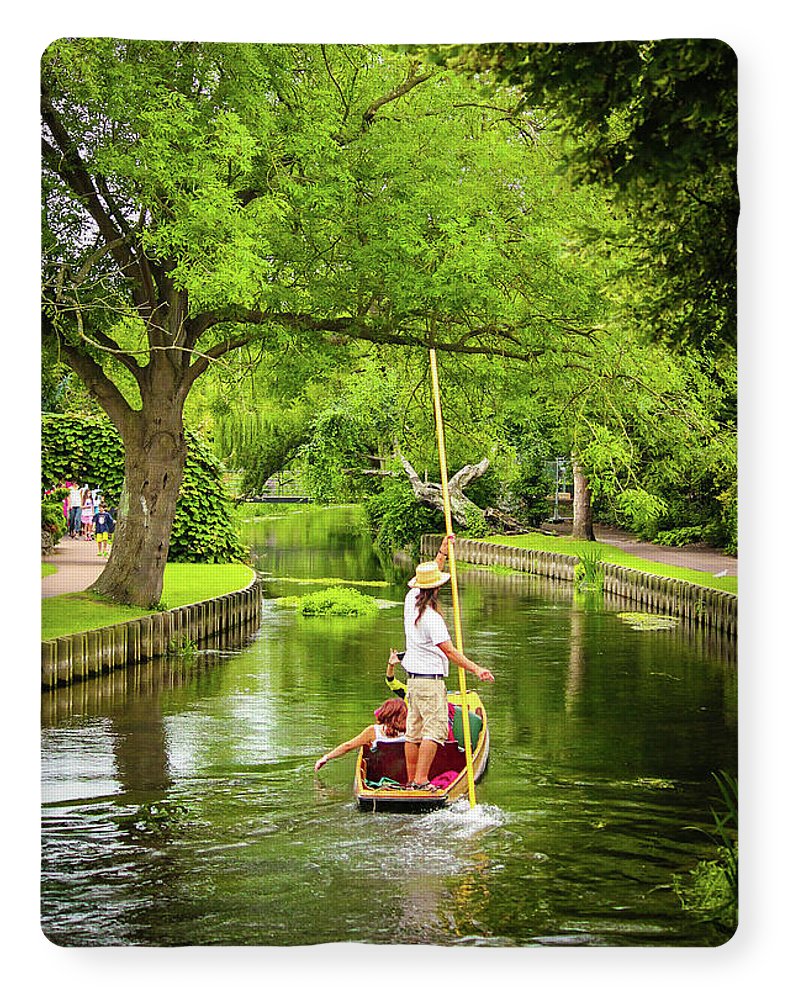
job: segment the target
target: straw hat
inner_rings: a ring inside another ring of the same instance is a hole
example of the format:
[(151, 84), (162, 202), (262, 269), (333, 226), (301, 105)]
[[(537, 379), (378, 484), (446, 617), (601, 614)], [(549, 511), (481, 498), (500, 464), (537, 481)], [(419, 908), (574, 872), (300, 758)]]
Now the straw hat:
[(430, 561), (417, 565), (414, 576), (407, 585), (411, 588), (416, 587), (422, 589), (427, 589), (436, 587), (442, 585), (450, 579), (450, 573), (440, 571), (439, 567), (436, 561)]

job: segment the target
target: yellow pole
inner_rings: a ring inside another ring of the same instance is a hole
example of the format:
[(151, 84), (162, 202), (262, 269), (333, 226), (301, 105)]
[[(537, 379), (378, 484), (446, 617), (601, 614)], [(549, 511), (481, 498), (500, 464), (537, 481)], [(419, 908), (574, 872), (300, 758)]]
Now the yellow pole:
[[(433, 398), (438, 449), (441, 477), (446, 534), (451, 535), (453, 531), (448, 483), (443, 421), (442, 416), (436, 354), (432, 347), (429, 352), (430, 358)], [(460, 665), (458, 669), (466, 763), (468, 783), (468, 795), (471, 808), (476, 805), (475, 788), (472, 764), (472, 754), (466, 683), (466, 672)], [(463, 654), (463, 640), (454, 546), (453, 542), (448, 542), (448, 567), (450, 574), (454, 615), (455, 637), (455, 645), (459, 652)]]

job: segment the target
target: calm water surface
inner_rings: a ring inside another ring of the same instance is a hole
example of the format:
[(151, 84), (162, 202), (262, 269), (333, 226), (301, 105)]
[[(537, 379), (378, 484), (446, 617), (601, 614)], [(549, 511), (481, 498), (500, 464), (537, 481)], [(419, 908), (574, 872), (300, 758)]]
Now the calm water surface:
[[(537, 578), (469, 569), (460, 578), (466, 649), (497, 676), (483, 691), (491, 721), (492, 751), (474, 811), (464, 802), (424, 816), (358, 813), (352, 795), (353, 754), (312, 772), (317, 756), (370, 723), (372, 709), (389, 694), (382, 679), (390, 645), (402, 647), (401, 602), (408, 570), (388, 568), (386, 586), (361, 585), (386, 579), (355, 508), (279, 510), (264, 508), (246, 527), (258, 567), (268, 580), (261, 630), (238, 648), (170, 658), (47, 694), (42, 698), (42, 927), (52, 941), (70, 946), (223, 944), (279, 945), (342, 941), (483, 945), (709, 945), (722, 940), (681, 909), (669, 883), (712, 855), (710, 804), (717, 790), (710, 773), (721, 768), (736, 774), (736, 669), (734, 645), (679, 629), (667, 632), (636, 632), (617, 618), (617, 605), (590, 606)], [(315, 589), (301, 580), (343, 578), (390, 605), (375, 620), (311, 621), (275, 607), (273, 597)]]

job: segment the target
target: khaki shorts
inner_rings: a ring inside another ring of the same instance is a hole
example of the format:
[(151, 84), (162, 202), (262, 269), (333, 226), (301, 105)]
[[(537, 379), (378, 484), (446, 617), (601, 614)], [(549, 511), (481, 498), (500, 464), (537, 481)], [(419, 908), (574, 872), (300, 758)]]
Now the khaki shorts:
[(408, 708), (406, 734), (406, 741), (417, 742), (427, 739), (442, 745), (448, 737), (448, 714), (445, 684), (443, 678), (420, 678), (410, 677), (408, 684)]

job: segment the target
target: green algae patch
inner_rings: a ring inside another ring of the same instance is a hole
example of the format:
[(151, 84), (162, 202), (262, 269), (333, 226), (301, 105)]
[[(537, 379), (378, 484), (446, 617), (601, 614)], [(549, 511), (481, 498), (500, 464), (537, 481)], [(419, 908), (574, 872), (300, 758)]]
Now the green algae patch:
[(380, 609), (375, 599), (352, 588), (336, 586), (304, 595), (279, 598), (276, 603), (282, 607), (294, 608), (302, 615), (308, 617), (362, 617), (376, 615)]
[(660, 790), (675, 790), (676, 785), (672, 780), (660, 778), (646, 777), (638, 777), (634, 783), (641, 787), (652, 788)]
[(298, 609), (301, 604), (303, 598), (298, 595), (291, 595), (280, 597), (275, 599), (275, 603), (278, 607)]
[(678, 618), (647, 613), (629, 612), (622, 612), (617, 615), (618, 618), (635, 630), (642, 631), (648, 631), (669, 630), (675, 628), (678, 624)]

